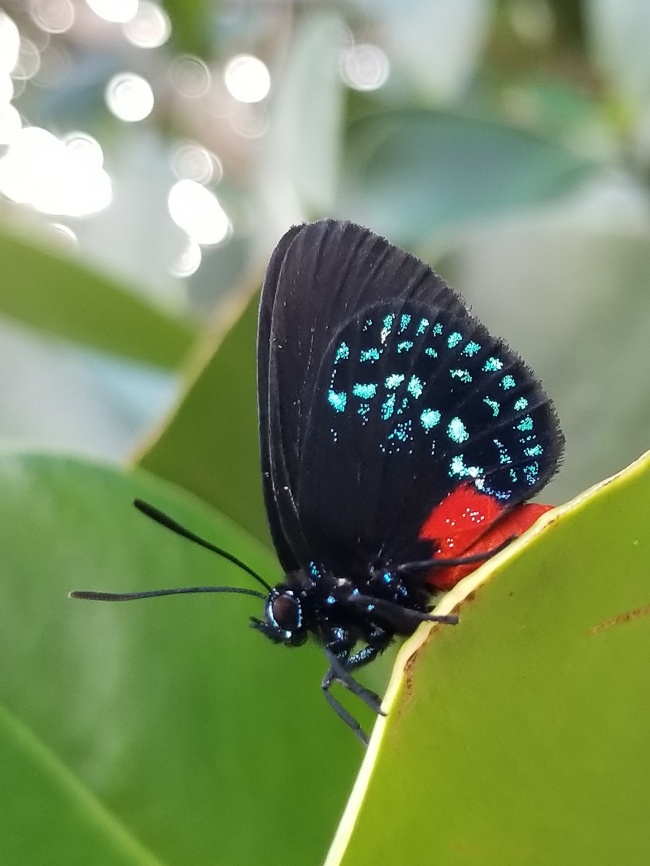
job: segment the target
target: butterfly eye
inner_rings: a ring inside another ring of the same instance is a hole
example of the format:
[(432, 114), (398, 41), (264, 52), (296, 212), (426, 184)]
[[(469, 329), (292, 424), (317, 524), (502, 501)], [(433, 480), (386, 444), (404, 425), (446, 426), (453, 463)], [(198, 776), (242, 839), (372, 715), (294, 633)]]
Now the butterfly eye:
[(299, 629), (302, 623), (302, 611), (299, 601), (292, 595), (287, 592), (283, 592), (270, 599), (268, 607), (268, 611), (269, 619), (281, 630), (291, 633)]

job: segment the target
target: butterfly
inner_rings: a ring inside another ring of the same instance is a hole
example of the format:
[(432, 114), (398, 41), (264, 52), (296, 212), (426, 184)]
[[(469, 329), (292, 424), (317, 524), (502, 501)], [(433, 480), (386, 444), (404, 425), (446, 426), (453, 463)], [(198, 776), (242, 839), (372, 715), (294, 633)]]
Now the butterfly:
[(259, 433), (264, 498), (272, 539), (285, 577), (274, 587), (235, 557), (190, 532), (151, 505), (136, 500), (139, 509), (167, 527), (237, 563), (262, 585), (265, 591), (232, 587), (193, 587), (125, 594), (77, 591), (74, 597), (117, 600), (196, 591), (237, 592), (265, 599), (263, 618), (251, 617), (252, 626), (274, 642), (298, 647), (311, 638), (321, 645), (328, 664), (321, 688), (333, 709), (365, 743), (367, 738), (359, 723), (330, 691), (334, 682), (342, 685), (379, 713), (381, 698), (358, 682), (354, 673), (374, 660), (397, 637), (411, 635), (423, 621), (457, 622), (457, 617), (430, 613), (437, 597), (531, 525), (547, 507), (526, 502), (543, 488), (560, 465), (564, 442), (555, 409), (533, 372), (503, 340), (494, 337), (469, 311), (461, 297), (425, 263), (367, 229), (346, 221), (323, 220), (290, 228), (273, 251), (264, 280), (259, 312), (257, 353)]

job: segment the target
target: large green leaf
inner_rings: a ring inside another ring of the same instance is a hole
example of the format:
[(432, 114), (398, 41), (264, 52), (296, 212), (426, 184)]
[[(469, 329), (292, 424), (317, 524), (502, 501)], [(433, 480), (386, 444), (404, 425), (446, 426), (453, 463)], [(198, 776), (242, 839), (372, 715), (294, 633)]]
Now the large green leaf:
[(385, 703), (390, 715), (377, 724), (367, 757), (327, 864), (394, 863), (487, 864), (643, 864), (650, 858), (650, 830), (646, 814), (650, 795), (650, 739), (647, 722), (650, 705), (650, 536), (647, 507), (650, 502), (650, 452), (627, 470), (547, 516), (530, 532), (529, 544), (517, 543), (463, 582), (440, 605), (441, 613), (460, 606), (462, 622), (458, 628), (422, 629), (402, 648)]
[(495, 216), (540, 202), (564, 193), (593, 170), (593, 165), (561, 147), (512, 126), (453, 113), (426, 109), (401, 109), (374, 113), (353, 123), (349, 130), (337, 211), (347, 217), (387, 235), (395, 242), (414, 245), (451, 226)]
[(254, 296), (225, 336), (209, 337), (188, 375), (190, 382), (176, 410), (159, 435), (138, 458), (139, 465), (193, 492), (214, 505), (260, 539), (268, 542), (268, 532), (262, 497), (258, 451), (255, 370), (255, 348), (258, 298)]
[(0, 231), (0, 271), (2, 278), (0, 293), (0, 314), (21, 324), (101, 350), (139, 361), (166, 367), (176, 367), (193, 342), (194, 330), (190, 324), (166, 314), (104, 276), (84, 266), (77, 260), (58, 254)]
[(129, 505), (135, 495), (156, 503), (183, 522), (239, 556), (274, 581), (278, 566), (264, 549), (203, 504), (140, 471), (125, 476), (112, 469), (72, 459), (4, 453), (0, 458), (0, 658), (0, 745), (3, 793), (0, 797), (0, 861), (9, 864), (175, 864), (179, 865), (320, 863), (362, 752), (357, 742), (328, 708), (318, 687), (326, 662), (314, 648), (292, 652), (273, 645), (247, 627), (248, 614), (261, 614), (261, 601), (241, 596), (202, 595), (112, 605), (69, 600), (67, 591), (77, 588), (126, 589), (214, 583), (252, 585), (246, 574), (145, 519)]

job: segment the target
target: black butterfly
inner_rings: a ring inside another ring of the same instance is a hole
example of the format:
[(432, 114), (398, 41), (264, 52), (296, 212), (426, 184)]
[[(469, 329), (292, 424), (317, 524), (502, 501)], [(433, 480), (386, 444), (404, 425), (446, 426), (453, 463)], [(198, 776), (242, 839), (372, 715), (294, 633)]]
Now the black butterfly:
[(292, 228), (279, 242), (268, 265), (260, 303), (258, 338), (258, 402), (261, 457), (265, 503), (273, 541), (286, 578), (273, 588), (238, 559), (192, 534), (153, 507), (139, 501), (135, 504), (156, 521), (236, 562), (264, 586), (266, 592), (229, 587), (196, 587), (127, 594), (76, 592), (74, 596), (116, 601), (177, 592), (239, 592), (266, 599), (264, 619), (251, 618), (253, 626), (275, 642), (298, 647), (311, 635), (323, 647), (329, 667), (321, 686), (330, 704), (365, 743), (366, 737), (358, 723), (329, 691), (338, 681), (379, 713), (380, 698), (357, 682), (352, 673), (379, 655), (397, 635), (410, 635), (421, 621), (457, 622), (457, 617), (430, 615), (433, 598), (530, 525), (545, 507), (523, 504), (546, 484), (558, 466), (564, 443), (555, 412), (535, 375), (503, 341), (495, 338), (469, 313), (462, 299), (427, 265), (368, 230), (347, 222), (325, 220)]

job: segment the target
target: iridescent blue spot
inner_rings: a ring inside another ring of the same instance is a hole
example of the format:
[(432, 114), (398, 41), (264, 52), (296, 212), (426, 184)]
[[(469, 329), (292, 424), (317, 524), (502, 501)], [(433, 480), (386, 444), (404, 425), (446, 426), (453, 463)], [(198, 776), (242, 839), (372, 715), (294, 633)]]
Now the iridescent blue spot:
[(483, 402), (491, 408), (493, 413), (493, 416), (496, 417), (500, 414), (500, 403), (489, 398), (484, 398)]
[(337, 392), (330, 388), (328, 395), (328, 401), (336, 412), (343, 412), (345, 409), (347, 400), (347, 396), (345, 392)]
[(385, 387), (390, 390), (394, 390), (403, 382), (405, 378), (403, 374), (393, 374), (385, 379)]
[(369, 383), (364, 384), (360, 383), (357, 383), (353, 385), (352, 391), (353, 395), (362, 399), (368, 400), (374, 397), (377, 392), (377, 384)]
[(429, 326), (430, 322), (426, 318), (422, 318), (420, 322), (416, 331), (416, 336), (420, 336), (424, 334)]
[(440, 336), (443, 332), (443, 327), (441, 323), (437, 323), (433, 326), (432, 330), (432, 334), (435, 336)]
[(321, 575), (318, 567), (314, 561), (310, 561), (308, 568), (310, 573), (314, 578), (320, 578)]
[(383, 322), (383, 326), (382, 330), (380, 334), (380, 339), (383, 344), (389, 336), (395, 320), (395, 314), (389, 314), (384, 318)]
[(493, 442), (497, 448), (499, 455), (499, 462), (503, 465), (511, 464), (512, 460), (507, 450), (501, 441), (497, 439), (493, 439)]
[(532, 463), (523, 467), (523, 471), (527, 481), (530, 486), (534, 485), (537, 482), (539, 474), (539, 464), (536, 462)]
[(398, 423), (388, 437), (389, 440), (397, 440), (400, 442), (407, 442), (411, 437), (411, 421), (405, 421), (407, 422)]
[(384, 583), (389, 584), (392, 580), (392, 574), (389, 572), (385, 572), (381, 577), (381, 579)]
[(447, 344), (449, 348), (453, 348), (459, 344), (463, 340), (462, 335), (458, 332), (452, 332), (447, 339)]
[(423, 381), (416, 376), (412, 376), (408, 384), (407, 389), (410, 394), (417, 399), (422, 395), (423, 391)]
[(441, 418), (441, 414), (438, 410), (426, 409), (420, 414), (420, 420), (423, 428), (428, 431), (440, 423)]
[(482, 490), (484, 482), (481, 476), (481, 471), (479, 467), (475, 466), (466, 467), (463, 455), (457, 455), (451, 459), (449, 470), (449, 475), (462, 478), (469, 477), (473, 479), (476, 487)]
[(392, 416), (394, 411), (395, 405), (395, 395), (391, 393), (382, 405), (381, 410), (381, 416), (382, 420), (386, 420)]
[(481, 348), (480, 344), (479, 344), (474, 341), (469, 341), (461, 353), (466, 356), (471, 357), (478, 353)]
[(508, 374), (504, 376), (501, 380), (501, 385), (504, 390), (507, 390), (515, 387), (515, 380), (513, 376)]
[(517, 473), (514, 469), (510, 469), (509, 472), (509, 476), (511, 481), (515, 484), (518, 482), (518, 477)]
[(483, 368), (483, 372), (496, 372), (502, 369), (503, 365), (503, 362), (497, 358), (493, 357), (489, 357), (485, 362)]
[(523, 397), (519, 397), (514, 404), (514, 409), (518, 411), (524, 411), (528, 406), (528, 400)]
[(458, 444), (459, 444), (469, 439), (469, 434), (463, 422), (458, 417), (454, 417), (450, 422), (447, 428), (448, 437)]
[(363, 329), (363, 331), (368, 331), (373, 325), (373, 320), (369, 318), (365, 322)]
[(360, 353), (360, 361), (363, 362), (369, 361), (372, 362), (379, 360), (380, 356), (380, 352), (377, 348), (372, 348), (367, 350), (362, 350)]
[(408, 341), (403, 341), (397, 344), (397, 349), (398, 353), (407, 352), (414, 346), (413, 341), (406, 340)]
[(524, 451), (525, 456), (529, 457), (533, 457), (542, 456), (543, 450), (542, 446), (538, 444), (538, 445), (530, 447), (525, 448)]
[(330, 605), (335, 604), (336, 600), (335, 596), (331, 595), (330, 595), (325, 599), (325, 603)]
[(460, 379), (464, 383), (469, 383), (473, 380), (468, 370), (460, 369), (455, 369), (450, 371), (450, 375), (452, 378), (456, 378)]
[(361, 417), (364, 424), (367, 423), (370, 410), (370, 404), (364, 402), (359, 405), (357, 411)]
[(334, 364), (338, 363), (340, 360), (344, 360), (349, 358), (349, 349), (348, 345), (343, 341), (338, 348), (335, 355)]
[(410, 314), (402, 314), (400, 320), (399, 333), (403, 333), (407, 328), (410, 323), (412, 318)]
[(437, 358), (438, 354), (436, 350), (430, 347), (425, 349), (425, 354), (430, 357)]
[(523, 432), (529, 431), (533, 429), (533, 419), (529, 416), (525, 416), (516, 426), (517, 429)]

